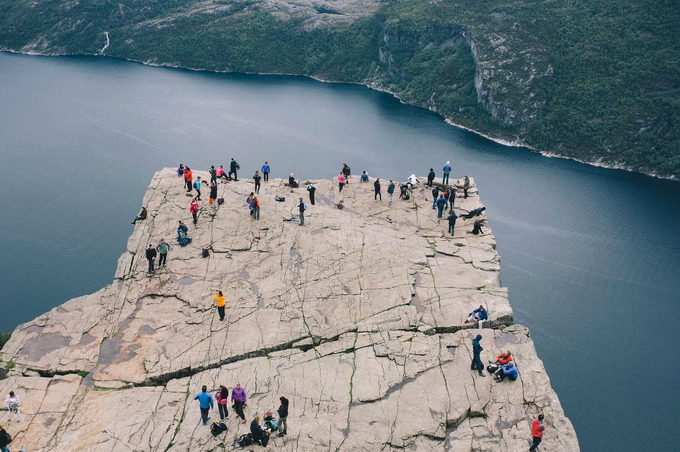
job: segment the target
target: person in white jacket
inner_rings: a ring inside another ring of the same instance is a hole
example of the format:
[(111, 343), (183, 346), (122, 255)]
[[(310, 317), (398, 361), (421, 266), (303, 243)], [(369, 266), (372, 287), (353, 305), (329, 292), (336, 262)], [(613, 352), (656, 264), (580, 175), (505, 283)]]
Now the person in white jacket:
[(19, 422), (20, 420), (20, 403), (18, 398), (13, 391), (10, 391), (5, 401), (7, 405), (8, 409), (8, 417), (7, 422), (11, 422), (12, 413), (15, 413), (16, 421)]

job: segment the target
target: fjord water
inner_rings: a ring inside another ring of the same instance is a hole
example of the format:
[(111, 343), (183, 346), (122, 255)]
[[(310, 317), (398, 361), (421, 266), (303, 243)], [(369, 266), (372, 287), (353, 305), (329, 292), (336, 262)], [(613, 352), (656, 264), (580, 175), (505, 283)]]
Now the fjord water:
[(160, 168), (184, 163), (201, 170), (237, 159), (246, 178), (267, 159), (275, 177), (331, 178), (346, 161), (356, 173), (366, 169), (370, 175), (403, 180), (411, 173), (425, 175), (431, 166), (438, 170), (450, 159), (454, 177), (474, 176), (502, 257), (503, 284), (509, 288), (516, 322), (527, 325), (566, 412), (576, 429), (583, 451), (680, 450), (680, 364), (679, 304), (680, 298), (680, 183), (545, 157), (522, 148), (509, 148), (445, 124), (439, 116), (422, 109), (403, 105), (390, 96), (353, 85), (326, 84), (298, 77), (229, 75), (151, 67), (111, 59), (88, 57), (36, 57), (0, 53), (0, 330), (9, 331), (73, 297), (91, 293), (110, 283), (151, 177)]

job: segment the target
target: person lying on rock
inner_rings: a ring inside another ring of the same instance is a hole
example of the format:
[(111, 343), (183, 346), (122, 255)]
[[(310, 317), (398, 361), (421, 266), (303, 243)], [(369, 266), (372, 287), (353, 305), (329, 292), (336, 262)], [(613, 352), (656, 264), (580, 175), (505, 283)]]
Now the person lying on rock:
[(486, 210), (486, 207), (482, 207), (474, 209), (467, 214), (462, 215), (462, 217), (466, 219), (470, 219), (474, 217), (479, 215)]
[(497, 383), (503, 381), (506, 377), (513, 381), (517, 380), (518, 376), (518, 372), (515, 366), (513, 361), (509, 361), (508, 363), (502, 366), (494, 379)]

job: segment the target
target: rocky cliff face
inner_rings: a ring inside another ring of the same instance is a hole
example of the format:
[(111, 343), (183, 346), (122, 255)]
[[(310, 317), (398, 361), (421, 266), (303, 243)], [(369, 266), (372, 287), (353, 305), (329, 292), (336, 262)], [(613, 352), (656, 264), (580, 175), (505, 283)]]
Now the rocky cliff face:
[[(445, 220), (437, 220), (428, 189), (417, 187), (410, 201), (397, 200), (388, 206), (385, 180), (382, 202), (373, 200), (373, 186), (353, 180), (341, 194), (331, 181), (316, 180), (317, 202), (306, 211), (306, 225), (298, 226), (298, 196), (309, 204), (304, 187), (291, 190), (279, 180), (263, 183), (261, 221), (250, 218), (244, 200), (253, 188), (248, 180), (219, 185), (219, 196), (227, 201), (217, 209), (203, 203), (196, 228), (189, 228), (194, 241), (186, 247), (172, 246), (166, 267), (149, 277), (143, 250), (163, 237), (173, 243), (178, 218), (191, 225), (183, 183), (171, 168), (156, 173), (143, 201), (150, 218), (138, 223), (119, 262), (114, 282), (96, 293), (75, 299), (16, 329), (1, 356), (16, 365), (0, 383), (0, 394), (15, 390), (23, 402), (21, 422), (7, 425), (15, 440), (12, 446), (34, 451), (66, 450), (109, 451), (205, 451), (232, 450), (234, 437), (249, 430), (230, 415), (227, 432), (215, 437), (201, 423), (197, 402), (192, 399), (203, 384), (213, 391), (221, 384), (231, 388), (238, 382), (248, 390), (247, 419), (277, 409), (280, 395), (291, 400), (288, 436), (272, 438), (271, 446), (300, 451), (448, 450), (452, 451), (527, 450), (530, 438), (530, 423), (539, 412), (546, 415), (545, 447), (554, 451), (579, 451), (576, 435), (553, 390), (525, 326), (513, 325), (507, 290), (501, 286), (499, 259), (490, 230), (479, 236), (468, 234), (473, 220), (459, 219), (454, 236), (447, 235)], [(472, 337), (483, 334), (483, 362), (511, 349), (519, 369), (519, 380), (497, 383), (470, 370)], [(487, 307), (491, 316), (481, 330), (463, 320), (480, 303)], [(460, 214), (481, 205), (475, 188), (467, 199), (457, 198), (455, 210)], [(212, 298), (217, 289), (226, 292), (226, 320), (219, 321)], [(200, 257), (203, 247), (212, 250), (209, 258)], [(287, 197), (284, 203), (273, 201), (276, 195)]]

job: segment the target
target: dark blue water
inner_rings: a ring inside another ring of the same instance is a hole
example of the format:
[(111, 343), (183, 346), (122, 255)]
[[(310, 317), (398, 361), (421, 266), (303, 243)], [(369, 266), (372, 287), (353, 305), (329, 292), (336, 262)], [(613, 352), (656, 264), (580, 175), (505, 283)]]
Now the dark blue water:
[(468, 174), (476, 178), (502, 256), (503, 282), (509, 289), (517, 323), (527, 324), (564, 408), (576, 428), (583, 451), (680, 451), (680, 328), (680, 183), (540, 156), (524, 149), (505, 147), (445, 124), (440, 117), (428, 111), (403, 105), (390, 96), (357, 86), (321, 83), (297, 77), (224, 75), (151, 67), (104, 58), (70, 57), (47, 58), (0, 54), (0, 330), (8, 331), (73, 297), (90, 293), (110, 283), (151, 176), (160, 168), (185, 163), (198, 170), (237, 159), (248, 176), (268, 159), (277, 178), (293, 172), (303, 179), (335, 176), (345, 161), (357, 172), (402, 180), (414, 172), (425, 175), (431, 165), (438, 170), (450, 159), (456, 178)]

